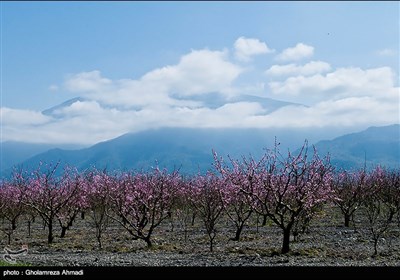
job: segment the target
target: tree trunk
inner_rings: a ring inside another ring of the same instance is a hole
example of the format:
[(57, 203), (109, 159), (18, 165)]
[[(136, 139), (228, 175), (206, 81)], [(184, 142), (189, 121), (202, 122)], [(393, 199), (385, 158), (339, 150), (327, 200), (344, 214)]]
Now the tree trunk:
[(262, 227), (263, 226), (265, 226), (267, 222), (267, 215), (263, 215)]
[(31, 222), (32, 221), (28, 220), (28, 235), (30, 238), (31, 234)]
[(60, 238), (64, 238), (66, 234), (66, 232), (68, 228), (68, 225), (67, 227), (63, 226), (62, 225), (61, 235), (60, 233)]
[(235, 235), (235, 237), (230, 239), (230, 240), (235, 241), (240, 241), (240, 236), (243, 229), (244, 224), (240, 225), (239, 227), (237, 227)]
[(393, 219), (395, 213), (395, 210), (390, 209), (389, 212), (388, 222), (390, 223), (394, 220)]
[(195, 211), (192, 216), (191, 225), (194, 226), (196, 215)]
[(213, 252), (213, 243), (215, 242), (213, 242), (216, 236), (216, 235), (215, 231), (208, 231), (208, 234), (210, 242), (210, 252)]
[(148, 236), (144, 238), (144, 240), (146, 243), (148, 248), (151, 248), (152, 247), (152, 243), (150, 239), (150, 236)]
[(101, 250), (102, 249), (101, 234), (102, 233), (98, 233), (97, 235), (96, 233), (97, 242), (98, 240), (99, 249)]
[(15, 217), (14, 220), (13, 218), (11, 222), (12, 224), (12, 230), (15, 230), (17, 226), (16, 225), (16, 220), (17, 220)]
[(345, 227), (350, 227), (350, 223), (351, 215), (347, 214), (344, 214), (345, 223), (344, 224)]
[(185, 244), (187, 242), (188, 232), (187, 228), (185, 225), (184, 234), (184, 238)]
[(293, 241), (296, 242), (298, 241), (298, 237), (299, 235), (298, 231), (294, 232), (293, 233)]
[(289, 246), (290, 242), (290, 228), (287, 228), (283, 230), (283, 240), (281, 253), (284, 254), (288, 253), (290, 250)]
[(51, 219), (49, 219), (48, 226), (48, 244), (51, 244), (52, 243), (54, 238), (53, 237), (53, 220)]
[(378, 238), (375, 238), (374, 241), (374, 252), (373, 256), (377, 256), (378, 253), (377, 248), (378, 242)]

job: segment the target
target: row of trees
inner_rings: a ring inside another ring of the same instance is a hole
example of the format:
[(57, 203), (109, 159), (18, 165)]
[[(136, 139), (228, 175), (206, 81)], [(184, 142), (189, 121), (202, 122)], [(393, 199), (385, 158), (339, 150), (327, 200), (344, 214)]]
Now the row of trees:
[(22, 171), (14, 172), (12, 179), (0, 182), (0, 217), (3, 221), (2, 231), (7, 235), (10, 243), (12, 233), (17, 227), (19, 218), (23, 216), (27, 219), (30, 235), (30, 224), (39, 215), (48, 231), (47, 242), (52, 244), (54, 237), (54, 225), (58, 223), (61, 229), (60, 237), (64, 237), (78, 215), (88, 219), (95, 232), (99, 248), (102, 248), (102, 236), (110, 221), (114, 221), (127, 231), (133, 238), (143, 240), (150, 248), (155, 229), (165, 220), (178, 221), (183, 226), (186, 239), (187, 227), (196, 217), (201, 218), (212, 252), (219, 222), (224, 217), (230, 220), (236, 231), (231, 239), (239, 241), (243, 230), (253, 213), (270, 220), (282, 230), (282, 253), (289, 253), (291, 236), (295, 236), (306, 229), (317, 212), (322, 211), (325, 206), (337, 205), (343, 214), (345, 227), (349, 225), (356, 212), (362, 209), (366, 214), (368, 226), (374, 242), (374, 250), (376, 255), (378, 241), (391, 225), (400, 222), (400, 170), (386, 170), (379, 167), (371, 171), (360, 170), (352, 172), (346, 171), (334, 172), (327, 157), (320, 159), (315, 150), (309, 154), (306, 142), (301, 151), (295, 155), (289, 153), (283, 157), (276, 146), (274, 150), (267, 150), (262, 158), (257, 160), (252, 157), (244, 157), (225, 161), (214, 152), (214, 170), (202, 175), (184, 177), (178, 171), (170, 172), (156, 168), (148, 172), (121, 172), (109, 173), (95, 169), (79, 172), (72, 168), (65, 168), (62, 176), (56, 176), (57, 165), (41, 165), (33, 174)]

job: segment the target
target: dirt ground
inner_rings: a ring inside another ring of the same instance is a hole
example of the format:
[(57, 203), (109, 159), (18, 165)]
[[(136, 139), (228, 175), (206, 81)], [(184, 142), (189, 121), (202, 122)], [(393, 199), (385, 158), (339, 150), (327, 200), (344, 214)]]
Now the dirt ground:
[(22, 219), (12, 237), (11, 245), (7, 245), (7, 236), (3, 233), (1, 237), (0, 249), (7, 248), (18, 250), (24, 245), (28, 245), (28, 252), (15, 257), (18, 263), (35, 266), (132, 266), (153, 267), (157, 266), (192, 267), (216, 266), (220, 267), (259, 266), (263, 267), (280, 266), (383, 266), (400, 267), (400, 230), (398, 225), (392, 227), (390, 233), (385, 237), (379, 240), (379, 252), (378, 256), (373, 256), (373, 244), (368, 231), (363, 225), (362, 219), (357, 216), (355, 220), (356, 224), (348, 228), (344, 227), (341, 214), (337, 210), (333, 210), (323, 216), (316, 219), (312, 222), (308, 231), (299, 237), (297, 241), (291, 241), (290, 253), (282, 255), (280, 251), (282, 240), (282, 231), (269, 221), (265, 226), (257, 226), (255, 215), (243, 232), (241, 241), (231, 241), (230, 237), (234, 237), (234, 229), (227, 219), (222, 221), (217, 226), (217, 235), (213, 252), (209, 251), (208, 238), (203, 229), (200, 219), (197, 219), (194, 226), (190, 226), (186, 240), (183, 228), (176, 222), (172, 226), (170, 221), (166, 221), (157, 228), (153, 236), (153, 248), (147, 248), (145, 242), (140, 240), (133, 240), (127, 231), (116, 224), (111, 224), (104, 234), (103, 239), (103, 250), (98, 250), (94, 229), (88, 227), (88, 218), (83, 219), (77, 219), (64, 238), (59, 237), (61, 229), (57, 225), (55, 229), (55, 239), (53, 244), (47, 245), (47, 232), (38, 216), (31, 228), (31, 236), (28, 236), (27, 221)]

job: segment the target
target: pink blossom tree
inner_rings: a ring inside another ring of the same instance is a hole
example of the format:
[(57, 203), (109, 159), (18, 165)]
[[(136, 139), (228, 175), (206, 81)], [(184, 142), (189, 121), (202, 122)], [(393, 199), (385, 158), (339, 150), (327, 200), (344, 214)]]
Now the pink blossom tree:
[[(223, 159), (218, 157), (215, 151), (213, 151), (215, 168), (220, 172), (224, 181), (221, 191), (222, 198), (226, 215), (235, 227), (235, 236), (229, 239), (233, 241), (239, 241), (243, 229), (253, 212), (253, 208), (250, 200), (247, 194), (242, 191), (243, 186), (247, 184), (252, 184), (252, 178), (256, 169), (254, 163), (247, 163), (245, 158), (242, 159), (245, 164), (241, 164), (240, 162), (229, 157), (232, 169), (224, 163)], [(249, 189), (249, 185), (244, 188)]]
[(22, 213), (22, 215), (26, 218), (27, 222), (28, 237), (29, 236), (31, 236), (31, 224), (35, 221), (36, 215), (35, 211), (28, 207), (27, 208), (24, 202), (25, 202), (27, 193), (27, 189), (30, 183), (31, 178), (29, 173), (21, 167), (22, 168), (14, 168), (13, 172), (12, 173), (12, 177), (10, 183), (15, 187), (18, 189), (19, 203), (21, 203), (23, 208)]
[(97, 240), (99, 249), (102, 249), (102, 235), (106, 230), (109, 224), (109, 218), (108, 214), (110, 206), (110, 190), (114, 184), (118, 184), (115, 179), (111, 177), (105, 172), (100, 172), (93, 170), (85, 174), (85, 179), (84, 196), (85, 204), (84, 208), (88, 213), (90, 223), (95, 229), (96, 240)]
[(59, 195), (65, 196), (69, 198), (56, 214), (57, 219), (61, 228), (60, 238), (64, 238), (68, 229), (72, 226), (74, 221), (76, 217), (81, 211), (84, 208), (85, 204), (83, 188), (84, 183), (84, 179), (80, 173), (79, 174), (75, 168), (66, 167), (62, 176), (60, 179), (60, 184), (58, 187)]
[(344, 171), (338, 172), (335, 176), (333, 182), (333, 187), (335, 192), (338, 199), (333, 201), (341, 211), (344, 217), (344, 227), (350, 227), (350, 222), (354, 215), (361, 205), (365, 194), (366, 181), (368, 173), (364, 170), (359, 170), (354, 172)]
[(225, 202), (222, 200), (227, 197), (221, 195), (221, 191), (224, 186), (224, 180), (210, 172), (203, 176), (201, 174), (194, 177), (189, 187), (189, 198), (193, 207), (197, 210), (204, 224), (206, 232), (209, 238), (209, 248), (212, 253), (214, 242), (217, 232), (216, 226), (223, 212)]
[(135, 239), (139, 239), (145, 241), (148, 247), (152, 246), (151, 237), (155, 229), (163, 221), (168, 218), (172, 210), (174, 198), (176, 191), (176, 187), (180, 179), (178, 172), (174, 172), (170, 174), (165, 170), (155, 168), (152, 172), (132, 174), (126, 173), (121, 176), (111, 190), (111, 208), (115, 215), (109, 216), (116, 221), (128, 231)]
[(10, 224), (13, 231), (17, 228), (17, 224), (18, 218), (24, 213), (24, 208), (22, 203), (23, 195), (23, 190), (19, 188), (11, 182), (3, 182), (0, 190), (1, 194), (0, 195), (2, 202), (3, 207), (2, 208), (2, 217), (6, 219)]
[(6, 221), (6, 224), (3, 223), (1, 229), (8, 237), (8, 244), (12, 243), (11, 242), (11, 237), (14, 231), (17, 227), (17, 222), (20, 216), (23, 214), (24, 210), (23, 203), (22, 204), (23, 195), (22, 190), (17, 186), (12, 184), (12, 182), (2, 182), (0, 189), (0, 217), (2, 218), (3, 222)]
[[(242, 182), (241, 189), (251, 200), (251, 204), (254, 210), (261, 215), (266, 215), (277, 225), (282, 229), (283, 239), (281, 253), (288, 253), (290, 250), (290, 237), (294, 226), (299, 220), (306, 216), (312, 216), (318, 208), (326, 202), (334, 198), (334, 194), (331, 187), (332, 173), (332, 169), (329, 163), (329, 156), (323, 160), (318, 157), (315, 148), (311, 159), (308, 158), (308, 154), (307, 141), (297, 155), (290, 154), (290, 151), (286, 157), (281, 156), (277, 144), (274, 150), (267, 150), (264, 156), (258, 162), (251, 157), (248, 159), (243, 159), (241, 163), (235, 163), (243, 165), (242, 169), (247, 170), (247, 178)], [(226, 170), (223, 172), (235, 173), (235, 168), (232, 170)]]
[(184, 241), (187, 242), (188, 238), (188, 233), (194, 214), (195, 210), (192, 206), (190, 198), (190, 184), (191, 180), (188, 178), (182, 178), (177, 185), (177, 189), (175, 194), (175, 198), (173, 211), (177, 221), (180, 227), (184, 233)]
[(385, 192), (387, 191), (387, 174), (384, 169), (378, 166), (368, 174), (362, 203), (367, 219), (367, 227), (373, 241), (374, 251), (373, 256), (378, 255), (378, 242), (388, 231), (392, 223), (393, 211), (395, 211), (391, 204), (392, 199), (388, 200)]
[[(7, 221), (8, 221), (8, 225), (2, 228), (8, 237), (8, 243), (12, 242), (11, 241), (11, 236), (14, 231), (17, 227), (17, 223), (19, 218), (23, 215), (28, 213), (28, 212), (24, 204), (24, 201), (26, 193), (26, 189), (29, 183), (29, 178), (27, 173), (21, 169), (14, 168), (11, 179), (2, 181), (0, 189), (0, 216)], [(30, 224), (28, 224), (28, 230), (30, 233)]]
[(47, 239), (49, 244), (53, 242), (54, 238), (53, 231), (54, 222), (58, 215), (62, 213), (66, 205), (76, 198), (76, 194), (79, 190), (79, 188), (75, 187), (71, 189), (65, 186), (61, 178), (55, 175), (59, 164), (54, 165), (49, 165), (45, 166), (45, 170), (41, 170), (42, 165), (34, 172), (34, 176), (31, 180), (27, 190), (26, 200), (23, 202), (28, 206), (35, 210), (42, 218), (45, 224), (48, 228), (48, 237)]
[(383, 171), (384, 173), (384, 179), (382, 193), (382, 199), (385, 204), (388, 208), (389, 214), (389, 221), (392, 222), (397, 213), (397, 216), (399, 219), (400, 207), (400, 169), (395, 169), (389, 170), (387, 169)]

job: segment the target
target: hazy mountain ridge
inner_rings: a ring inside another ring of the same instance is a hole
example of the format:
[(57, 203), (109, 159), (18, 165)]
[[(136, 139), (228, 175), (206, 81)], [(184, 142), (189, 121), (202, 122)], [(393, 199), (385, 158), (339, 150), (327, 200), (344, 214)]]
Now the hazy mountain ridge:
[(363, 131), (355, 133), (347, 134), (329, 141), (325, 140), (315, 144), (317, 150), (320, 155), (330, 154), (332, 164), (339, 168), (353, 169), (356, 168), (362, 168), (365, 164), (367, 168), (372, 168), (377, 165), (387, 166), (393, 168), (400, 168), (400, 124), (395, 124), (393, 125), (378, 127), (371, 127)]
[[(57, 147), (59, 145), (53, 144), (29, 143), (11, 141), (1, 142), (0, 172), (1, 171), (12, 168), (13, 166), (22, 162), (34, 156), (45, 152), (49, 150)], [(78, 149), (79, 147), (75, 145), (62, 145), (61, 147), (64, 149)]]
[[(286, 130), (244, 129), (206, 129), (184, 128), (159, 128), (136, 133), (126, 134), (111, 140), (99, 143), (87, 148), (76, 150), (68, 150), (55, 148), (33, 156), (18, 164), (24, 168), (33, 169), (37, 167), (40, 162), (55, 162), (59, 161), (62, 166), (68, 164), (82, 170), (92, 167), (111, 170), (127, 170), (132, 169), (145, 170), (157, 164), (162, 168), (166, 167), (170, 170), (179, 169), (182, 173), (189, 174), (204, 172), (212, 167), (213, 160), (212, 153), (213, 148), (219, 155), (225, 157), (229, 155), (235, 158), (251, 154), (258, 158), (267, 148), (273, 148), (276, 135), (284, 154), (287, 148), (294, 152), (304, 141), (306, 132)], [(371, 167), (378, 164), (395, 168), (400, 167), (400, 124), (382, 127), (372, 127), (360, 132), (348, 134), (329, 140), (318, 141), (315, 146), (320, 156), (330, 153), (332, 164), (338, 168), (357, 168), (363, 166), (365, 155), (367, 166)], [(2, 168), (3, 175), (10, 174), (12, 168)]]

